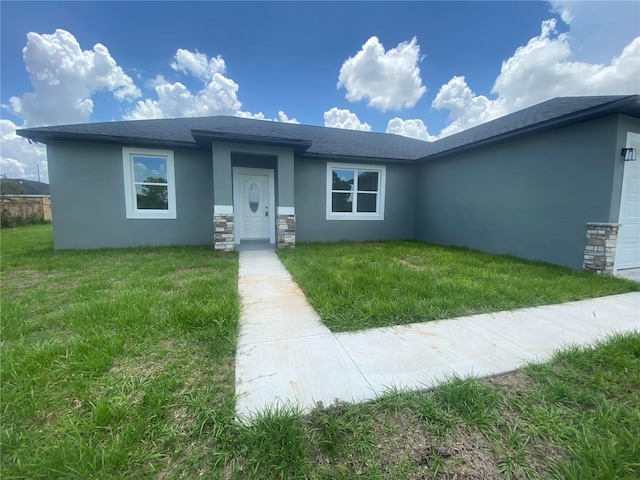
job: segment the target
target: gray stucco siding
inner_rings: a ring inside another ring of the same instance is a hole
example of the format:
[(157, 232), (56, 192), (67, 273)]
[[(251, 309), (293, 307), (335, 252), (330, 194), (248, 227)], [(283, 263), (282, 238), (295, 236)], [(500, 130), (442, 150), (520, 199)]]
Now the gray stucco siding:
[(616, 156), (617, 117), (609, 117), (439, 159), (425, 162), (418, 167), (418, 208), (416, 212), (417, 238), (429, 242), (470, 247), (494, 253), (512, 254), (520, 257), (551, 262), (575, 268), (582, 266), (587, 222), (609, 222)]
[[(327, 160), (296, 158), (294, 168), (295, 190), (296, 242), (335, 241), (345, 240), (360, 241), (390, 239), (404, 239), (415, 238), (415, 210), (414, 194), (416, 185), (413, 165), (404, 164), (386, 164), (385, 206), (384, 220), (326, 220)], [(380, 165), (380, 162), (370, 162), (366, 161), (360, 162), (366, 165)]]
[(50, 142), (47, 147), (54, 227), (54, 243), (56, 249), (82, 249), (86, 248), (204, 244), (213, 244), (213, 193), (211, 153), (207, 151), (174, 150), (175, 189), (177, 219), (126, 219), (123, 172), (122, 147), (115, 145), (63, 142)]

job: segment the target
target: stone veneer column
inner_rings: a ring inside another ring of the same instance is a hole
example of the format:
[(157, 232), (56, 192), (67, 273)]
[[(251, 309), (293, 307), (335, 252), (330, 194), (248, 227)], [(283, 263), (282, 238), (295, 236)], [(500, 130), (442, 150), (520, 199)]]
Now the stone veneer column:
[(234, 233), (234, 214), (226, 214), (214, 213), (214, 249), (217, 251), (229, 251), (234, 250), (235, 246)]
[(286, 248), (295, 246), (295, 215), (277, 215), (276, 222), (276, 243), (278, 248)]
[(587, 223), (586, 242), (584, 253), (583, 269), (589, 271), (604, 275), (613, 275), (614, 271), (614, 263), (618, 232), (620, 224), (614, 223), (603, 223), (591, 222)]

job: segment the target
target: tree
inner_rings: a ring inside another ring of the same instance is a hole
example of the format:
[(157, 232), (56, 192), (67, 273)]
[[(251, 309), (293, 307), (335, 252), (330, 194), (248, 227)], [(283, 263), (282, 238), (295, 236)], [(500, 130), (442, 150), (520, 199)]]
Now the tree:
[[(145, 184), (141, 185), (141, 193), (137, 193), (137, 205), (139, 209), (153, 209), (166, 210), (168, 207), (168, 188), (166, 179), (159, 177), (149, 177), (144, 180)], [(149, 183), (154, 184), (152, 183), (164, 184), (162, 185), (149, 185)]]
[(19, 181), (12, 179), (7, 178), (6, 174), (2, 174), (0, 177), (0, 195), (3, 201), (5, 200), (5, 197), (12, 195), (20, 195), (25, 193), (25, 189), (23, 185)]

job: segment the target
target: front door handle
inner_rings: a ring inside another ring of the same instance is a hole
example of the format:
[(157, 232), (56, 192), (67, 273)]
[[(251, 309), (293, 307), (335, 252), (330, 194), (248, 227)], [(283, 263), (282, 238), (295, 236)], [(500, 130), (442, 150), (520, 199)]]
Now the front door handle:
[(265, 206), (265, 217), (268, 217), (269, 215), (268, 210), (268, 206)]

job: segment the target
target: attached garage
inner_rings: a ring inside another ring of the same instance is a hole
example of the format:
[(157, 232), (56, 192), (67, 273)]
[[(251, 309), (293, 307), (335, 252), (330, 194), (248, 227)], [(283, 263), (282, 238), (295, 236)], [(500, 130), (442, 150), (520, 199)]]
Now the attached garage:
[[(640, 160), (629, 160), (624, 162), (623, 182), (622, 187), (619, 218), (620, 225), (616, 249), (615, 267), (617, 274), (625, 274), (625, 271), (636, 269), (640, 270)], [(640, 152), (640, 134), (629, 132), (627, 136), (626, 148), (633, 148), (635, 152)]]

